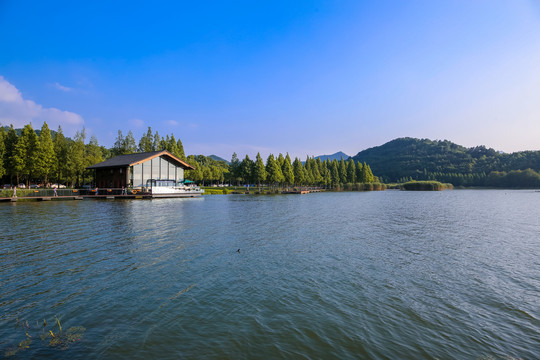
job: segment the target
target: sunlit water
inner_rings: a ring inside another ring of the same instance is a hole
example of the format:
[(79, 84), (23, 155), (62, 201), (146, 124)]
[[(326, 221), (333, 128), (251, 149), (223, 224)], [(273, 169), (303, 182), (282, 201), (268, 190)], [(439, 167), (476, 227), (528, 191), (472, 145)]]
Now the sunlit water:
[[(14, 358), (43, 357), (73, 359), (102, 358), (241, 359), (475, 359), (540, 358), (540, 193), (532, 191), (454, 191), (436, 192), (403, 192), (397, 191), (268, 196), (208, 196), (201, 199), (178, 199), (107, 201), (97, 200), (0, 204), (0, 357), (7, 354), (29, 335), (34, 337), (28, 348), (16, 350)], [(47, 328), (59, 333), (53, 324), (57, 315), (64, 330), (74, 325), (87, 328), (82, 337), (62, 348), (48, 346), (48, 340), (39, 340), (43, 319), (48, 321)]]

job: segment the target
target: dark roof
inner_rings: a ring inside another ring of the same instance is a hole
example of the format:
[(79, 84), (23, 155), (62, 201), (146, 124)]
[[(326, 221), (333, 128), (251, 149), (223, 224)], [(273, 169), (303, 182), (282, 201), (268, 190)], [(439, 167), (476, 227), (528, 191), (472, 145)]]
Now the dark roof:
[(179, 165), (185, 169), (193, 169), (195, 168), (167, 151), (163, 150), (159, 151), (140, 153), (136, 153), (124, 155), (120, 155), (97, 164), (87, 167), (87, 169), (107, 168), (118, 167), (125, 167), (135, 165), (149, 160), (156, 157), (163, 155)]

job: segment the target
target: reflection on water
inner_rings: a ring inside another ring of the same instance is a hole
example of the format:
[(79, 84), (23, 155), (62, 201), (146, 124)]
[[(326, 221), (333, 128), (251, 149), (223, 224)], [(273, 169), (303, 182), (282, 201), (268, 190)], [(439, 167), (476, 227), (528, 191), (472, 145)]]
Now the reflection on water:
[[(5, 356), (5, 350), (25, 340), (25, 331), (41, 331), (37, 323), (59, 316), (63, 327), (85, 326), (84, 336), (64, 351), (47, 347), (35, 337), (29, 347), (15, 356), (66, 358), (313, 358), (495, 358), (539, 358), (540, 302), (540, 234), (539, 194), (528, 191), (472, 191), (412, 192), (387, 191), (366, 193), (323, 193), (304, 196), (210, 196), (199, 199), (163, 199), (148, 201), (79, 201), (0, 204), (0, 349)], [(29, 321), (30, 329), (15, 326), (18, 321)]]

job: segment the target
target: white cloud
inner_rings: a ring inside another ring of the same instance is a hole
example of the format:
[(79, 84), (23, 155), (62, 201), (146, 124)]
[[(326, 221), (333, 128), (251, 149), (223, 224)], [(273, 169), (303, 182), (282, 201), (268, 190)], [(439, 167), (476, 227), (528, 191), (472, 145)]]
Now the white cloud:
[(70, 92), (74, 90), (73, 88), (67, 87), (62, 85), (57, 82), (56, 82), (54, 86), (55, 86), (56, 89), (66, 92)]
[(134, 118), (135, 119), (130, 119), (129, 122), (134, 128), (140, 128), (144, 127), (145, 124), (143, 120)]
[(174, 120), (169, 120), (168, 122), (167, 120), (167, 124), (171, 126), (178, 126), (178, 122)]
[(46, 121), (50, 129), (56, 130), (58, 126), (62, 126), (63, 131), (66, 135), (71, 136), (78, 130), (82, 129), (84, 122), (83, 118), (79, 115), (75, 113), (54, 108), (46, 108), (38, 104), (31, 100), (25, 100), (17, 88), (0, 76), (0, 122), (3, 126), (12, 124), (15, 128), (19, 128), (23, 127), (27, 124), (31, 123), (35, 129), (39, 128)]

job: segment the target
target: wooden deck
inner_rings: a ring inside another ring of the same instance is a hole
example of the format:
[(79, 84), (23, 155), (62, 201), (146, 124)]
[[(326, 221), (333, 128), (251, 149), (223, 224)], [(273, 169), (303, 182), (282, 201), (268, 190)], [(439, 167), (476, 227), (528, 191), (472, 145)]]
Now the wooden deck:
[(134, 199), (146, 199), (169, 198), (189, 198), (198, 197), (202, 194), (172, 194), (166, 195), (162, 194), (158, 195), (144, 194), (130, 194), (128, 195), (93, 195), (71, 196), (40, 196), (18, 197), (4, 197), (0, 198), (0, 202), (8, 202), (31, 201), (53, 201), (76, 200), (86, 200), (88, 199), (101, 200)]

